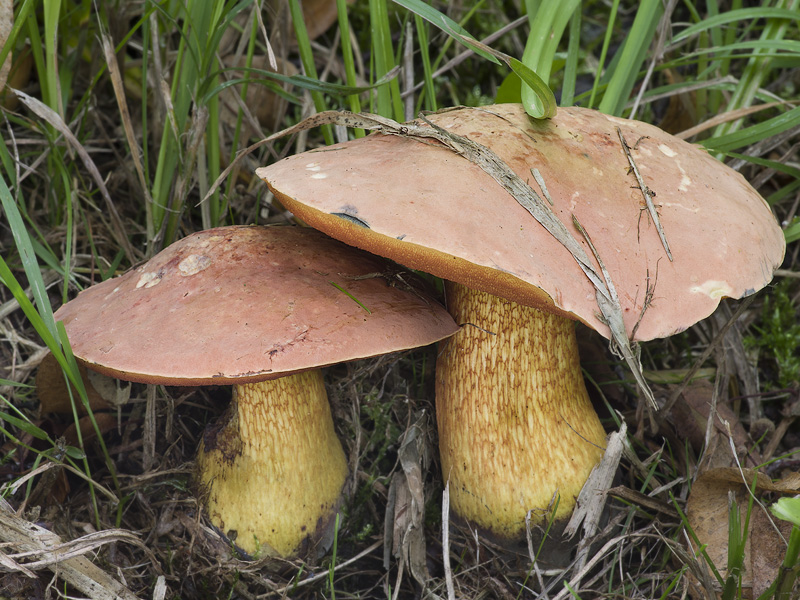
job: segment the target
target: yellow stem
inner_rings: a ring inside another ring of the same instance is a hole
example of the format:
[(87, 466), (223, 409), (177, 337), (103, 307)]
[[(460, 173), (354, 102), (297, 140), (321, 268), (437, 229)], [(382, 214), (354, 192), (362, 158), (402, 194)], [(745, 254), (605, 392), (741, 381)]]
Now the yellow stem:
[(199, 480), (207, 492), (205, 505), (212, 523), (248, 554), (290, 556), (311, 552), (311, 546), (326, 545), (348, 470), (344, 453), (334, 430), (331, 414), (320, 371), (312, 371), (259, 383), (236, 386), (229, 418), (223, 425), (208, 429), (198, 455)]
[(546, 521), (548, 508), (555, 493), (559, 493), (557, 519), (571, 514), (576, 498), (593, 466), (602, 458), (606, 435), (590, 402), (581, 373), (573, 321), (447, 282), (448, 309), (463, 329), (444, 344), (437, 363), (436, 396), (440, 451), (444, 478), (450, 480), (450, 501), (455, 513), (502, 538), (513, 539), (521, 537), (525, 530), (525, 514), (531, 509), (533, 522)]

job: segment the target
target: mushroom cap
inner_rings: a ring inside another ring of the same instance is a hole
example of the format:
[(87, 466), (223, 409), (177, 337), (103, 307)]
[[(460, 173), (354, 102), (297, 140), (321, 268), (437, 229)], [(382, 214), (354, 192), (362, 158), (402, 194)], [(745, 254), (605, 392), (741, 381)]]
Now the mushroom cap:
[[(698, 148), (647, 124), (580, 108), (560, 108), (553, 120), (532, 121), (519, 104), (446, 111), (427, 117), (435, 124), (490, 148), (538, 192), (531, 170), (538, 169), (552, 198), (554, 212), (592, 258), (592, 253), (571, 222), (573, 213), (586, 229), (617, 289), (628, 335), (632, 335), (652, 286), (654, 292), (636, 331), (635, 339), (646, 340), (676, 334), (712, 313), (723, 297), (741, 298), (769, 283), (785, 252), (785, 239), (766, 202), (740, 175)], [(368, 137), (297, 155), (257, 170), (280, 201), (306, 223), (344, 241), (419, 270), (531, 306), (580, 320), (609, 338), (609, 329), (599, 318), (594, 288), (568, 251), (480, 167), (432, 141), (375, 134)], [(646, 186), (650, 188), (675, 261), (670, 262), (644, 204), (643, 197), (617, 135), (620, 128)]]
[(441, 305), (414, 291), (390, 286), (382, 276), (369, 276), (386, 272), (387, 262), (336, 241), (308, 228), (233, 226), (202, 231), (181, 239), (138, 268), (85, 290), (55, 313), (56, 320), (63, 320), (74, 354), (92, 369), (126, 380), (173, 385), (213, 385), (256, 382), (318, 367), (426, 345), (453, 334), (458, 328)]

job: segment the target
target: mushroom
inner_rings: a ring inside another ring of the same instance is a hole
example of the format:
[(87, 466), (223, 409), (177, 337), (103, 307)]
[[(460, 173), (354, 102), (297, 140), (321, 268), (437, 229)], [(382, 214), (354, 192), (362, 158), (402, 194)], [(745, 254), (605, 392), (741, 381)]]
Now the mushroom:
[(125, 380), (168, 385), (234, 385), (233, 400), (226, 422), (207, 429), (198, 456), (198, 480), (208, 490), (203, 502), (213, 524), (247, 554), (289, 557), (318, 550), (329, 536), (348, 472), (347, 461), (334, 429), (320, 367), (430, 344), (454, 333), (458, 328), (442, 306), (417, 291), (389, 285), (379, 276), (386, 271), (387, 261), (354, 249), (309, 228), (237, 226), (201, 231), (176, 242), (146, 263), (121, 276), (88, 288), (58, 310), (55, 317), (63, 321), (75, 355), (90, 369)]
[[(572, 512), (577, 494), (604, 451), (604, 430), (588, 398), (579, 367), (573, 320), (578, 320), (609, 338), (611, 332), (600, 316), (594, 287), (565, 248), (483, 169), (432, 141), (378, 134), (285, 159), (256, 171), (283, 205), (309, 225), (347, 243), (445, 279), (448, 308), (463, 330), (447, 342), (437, 363), (436, 402), (443, 476), (450, 481), (450, 501), (457, 514), (500, 538), (517, 539), (524, 533), (526, 512), (532, 511), (533, 523), (545, 521), (553, 497), (560, 496), (555, 518), (561, 521)], [(652, 126), (580, 108), (560, 108), (553, 120), (531, 120), (517, 104), (445, 111), (427, 117), (434, 124), (491, 149), (521, 178), (535, 187), (533, 170), (537, 168), (552, 201), (552, 210), (592, 257), (587, 242), (573, 229), (573, 214), (587, 231), (616, 288), (628, 338), (642, 341), (676, 334), (712, 313), (723, 297), (740, 298), (766, 286), (782, 259), (786, 242), (767, 204), (739, 175), (701, 150)], [(649, 216), (620, 136), (652, 195), (674, 259), (670, 260)]]

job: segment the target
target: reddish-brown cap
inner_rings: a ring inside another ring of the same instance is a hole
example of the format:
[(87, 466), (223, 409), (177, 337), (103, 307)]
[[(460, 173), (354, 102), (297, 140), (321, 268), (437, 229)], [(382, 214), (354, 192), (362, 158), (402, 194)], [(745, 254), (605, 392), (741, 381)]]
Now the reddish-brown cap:
[(387, 262), (336, 241), (314, 230), (288, 227), (238, 227), (219, 228), (195, 233), (168, 247), (147, 263), (120, 276), (87, 289), (56, 312), (56, 320), (63, 320), (75, 355), (93, 369), (126, 380), (177, 385), (203, 385), (254, 382), (304, 370), (429, 344), (453, 334), (458, 328), (442, 306), (414, 291), (391, 285), (379, 274), (386, 273)]
[[(645, 123), (611, 117), (595, 111), (578, 108), (561, 108), (552, 120), (532, 121), (518, 104), (447, 111), (429, 117), (435, 124), (490, 148), (538, 192), (531, 169), (538, 169), (553, 200), (553, 211), (592, 256), (590, 250), (571, 223), (574, 214), (588, 232), (616, 286), (629, 335), (637, 323), (651, 285), (654, 294), (635, 334), (638, 340), (669, 336), (710, 315), (723, 297), (741, 298), (765, 286), (782, 260), (786, 242), (767, 204), (743, 177), (698, 148)], [(393, 136), (374, 135), (358, 140), (290, 157), (257, 171), (281, 202), (308, 224), (350, 244), (390, 258), (402, 264), (506, 298), (576, 318), (608, 336), (608, 328), (599, 320), (594, 288), (568, 251), (490, 177), (476, 165), (433, 142)], [(642, 194), (622, 147), (616, 128), (621, 129), (646, 186), (650, 189), (675, 260), (670, 262), (646, 210)]]

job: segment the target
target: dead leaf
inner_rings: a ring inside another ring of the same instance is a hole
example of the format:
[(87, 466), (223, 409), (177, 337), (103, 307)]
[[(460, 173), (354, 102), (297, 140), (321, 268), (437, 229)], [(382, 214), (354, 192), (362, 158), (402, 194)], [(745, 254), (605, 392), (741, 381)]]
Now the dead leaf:
[[(52, 354), (47, 354), (40, 364), (36, 379), (36, 387), (40, 402), (40, 416), (53, 413), (66, 414), (72, 414), (72, 406), (69, 392), (60, 366)], [(79, 371), (86, 390), (91, 411), (107, 410), (114, 406), (125, 403), (130, 395), (130, 384), (121, 385), (118, 380), (87, 370), (84, 366), (79, 364)], [(86, 411), (80, 400), (77, 390), (73, 386), (72, 394), (77, 404), (77, 411), (79, 415), (85, 415)]]
[[(796, 494), (800, 489), (800, 472), (786, 479), (774, 482), (766, 475), (753, 469), (715, 468), (700, 475), (694, 483), (686, 505), (687, 519), (698, 540), (723, 578), (727, 576), (728, 539), (729, 535), (729, 496), (733, 497), (739, 509), (741, 522), (745, 524), (750, 493), (748, 488), (755, 480), (755, 496), (759, 499), (767, 493)], [(741, 580), (743, 598), (756, 598), (767, 589), (777, 575), (784, 557), (792, 524), (773, 518), (763, 505), (771, 503), (771, 498), (760, 504), (755, 502), (751, 511), (744, 553), (744, 562)], [(702, 595), (711, 594), (712, 590), (703, 589)], [(692, 551), (698, 553), (698, 548), (693, 544)]]
[(394, 474), (390, 486), (386, 520), (387, 539), (384, 553), (385, 563), (388, 563), (389, 548), (398, 562), (398, 568), (402, 570), (406, 565), (414, 579), (424, 587), (430, 577), (427, 569), (424, 530), (424, 512), (425, 508), (424, 487), (424, 473), (428, 467), (430, 459), (425, 437), (428, 417), (427, 413), (422, 413), (406, 432), (399, 450), (399, 458), (402, 470)]
[[(707, 430), (712, 408), (713, 386), (708, 380), (697, 380), (686, 387), (670, 410), (670, 418), (680, 439), (688, 441), (698, 456), (704, 449), (703, 470), (721, 467), (729, 467), (737, 464), (737, 460), (746, 466), (754, 467), (762, 462), (750, 437), (738, 417), (726, 404), (719, 402), (715, 409), (710, 438), (706, 440)], [(731, 451), (730, 437), (736, 450), (736, 458)]]

